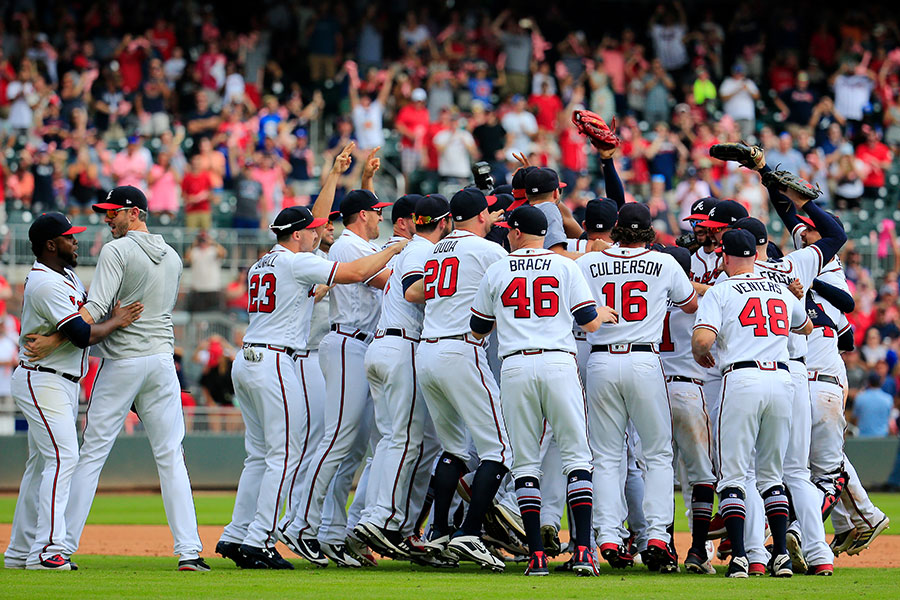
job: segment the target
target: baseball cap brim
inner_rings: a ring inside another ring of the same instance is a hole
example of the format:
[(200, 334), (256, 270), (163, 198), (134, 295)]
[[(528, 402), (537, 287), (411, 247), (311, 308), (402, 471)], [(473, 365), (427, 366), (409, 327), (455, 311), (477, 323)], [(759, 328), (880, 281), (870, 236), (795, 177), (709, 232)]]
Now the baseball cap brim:
[(527, 198), (520, 198), (522, 199), (517, 199), (507, 208), (507, 212), (511, 212), (516, 209), (528, 202)]
[(502, 228), (511, 229), (511, 227), (509, 223), (505, 221), (501, 222), (494, 223), (497, 224), (495, 225)]
[(375, 209), (384, 208), (392, 205), (394, 203), (388, 202), (379, 202), (375, 204), (370, 208)]
[(797, 217), (800, 222), (801, 222), (809, 228), (814, 230), (817, 228), (816, 227), (814, 223), (809, 217), (803, 216), (798, 215)]
[(76, 234), (81, 233), (88, 229), (84, 226), (73, 226), (59, 235), (72, 235)]
[(125, 208), (129, 208), (129, 207), (117, 204), (109, 203), (101, 203), (95, 204), (91, 208), (95, 211), (100, 212), (108, 210), (112, 210)]
[(703, 214), (697, 213), (699, 214), (692, 214), (682, 219), (682, 221), (697, 220), (704, 220), (708, 218), (708, 214)]
[(488, 195), (486, 196), (485, 196), (487, 203), (489, 207), (495, 205), (498, 199), (496, 195)]
[(315, 218), (310, 224), (306, 226), (306, 229), (314, 228), (326, 225), (328, 222), (328, 218)]
[(709, 228), (726, 228), (729, 226), (727, 223), (723, 223), (716, 221), (709, 220), (705, 220), (697, 224), (698, 225)]
[(341, 218), (341, 213), (338, 209), (337, 211), (332, 211), (329, 213), (328, 220), (333, 221)]

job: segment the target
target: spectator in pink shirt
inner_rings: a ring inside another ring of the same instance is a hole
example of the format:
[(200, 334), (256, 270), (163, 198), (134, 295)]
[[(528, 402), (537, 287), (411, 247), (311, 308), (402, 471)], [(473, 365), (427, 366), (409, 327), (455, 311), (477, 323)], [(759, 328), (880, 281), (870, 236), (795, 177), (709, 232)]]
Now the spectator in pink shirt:
[(177, 212), (179, 207), (178, 189), (181, 182), (181, 176), (171, 163), (171, 153), (167, 150), (162, 150), (158, 155), (156, 164), (151, 168), (148, 178), (149, 193), (148, 198), (148, 209), (151, 214), (158, 215), (165, 215), (172, 219)]
[(128, 145), (125, 150), (117, 154), (111, 163), (111, 171), (117, 186), (130, 185), (146, 190), (146, 179), (152, 164), (152, 158), (148, 150), (141, 145), (141, 138), (135, 135), (128, 138)]
[(267, 224), (273, 221), (276, 213), (281, 210), (282, 191), (285, 183), (285, 174), (290, 171), (290, 165), (272, 152), (256, 152), (254, 159), (254, 164), (250, 171), (250, 178), (260, 183), (263, 191), (262, 208), (264, 212), (263, 219)]

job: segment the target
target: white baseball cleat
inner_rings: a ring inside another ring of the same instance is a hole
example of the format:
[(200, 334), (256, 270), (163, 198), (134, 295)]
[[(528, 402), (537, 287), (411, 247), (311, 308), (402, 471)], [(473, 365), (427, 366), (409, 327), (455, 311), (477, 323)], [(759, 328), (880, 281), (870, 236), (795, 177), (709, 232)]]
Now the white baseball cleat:
[(472, 535), (460, 535), (451, 539), (448, 544), (447, 548), (461, 559), (470, 560), (484, 567), (497, 571), (501, 571), (505, 569), (505, 563), (498, 558), (487, 549), (482, 541), (478, 536)]

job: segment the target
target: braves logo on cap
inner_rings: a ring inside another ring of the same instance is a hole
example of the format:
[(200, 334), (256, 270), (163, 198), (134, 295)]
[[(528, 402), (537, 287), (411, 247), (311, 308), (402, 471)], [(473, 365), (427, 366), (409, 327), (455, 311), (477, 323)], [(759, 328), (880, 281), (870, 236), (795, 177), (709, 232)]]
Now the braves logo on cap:
[(704, 202), (705, 201), (701, 200), (696, 204), (695, 209), (697, 211), (702, 211), (704, 207)]
[(113, 190), (111, 189), (108, 194), (106, 198), (106, 200), (110, 200), (113, 193)]

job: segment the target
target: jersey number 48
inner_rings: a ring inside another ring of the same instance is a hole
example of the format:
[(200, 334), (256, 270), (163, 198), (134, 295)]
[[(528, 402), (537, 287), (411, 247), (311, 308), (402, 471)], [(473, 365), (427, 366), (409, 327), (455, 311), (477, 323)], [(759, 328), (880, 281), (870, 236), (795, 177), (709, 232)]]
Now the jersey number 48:
[(769, 333), (776, 336), (787, 336), (789, 332), (789, 318), (786, 304), (783, 300), (772, 298), (767, 301), (764, 309), (760, 298), (750, 298), (739, 314), (739, 322), (744, 327), (753, 327), (753, 336), (758, 337), (768, 337)]

